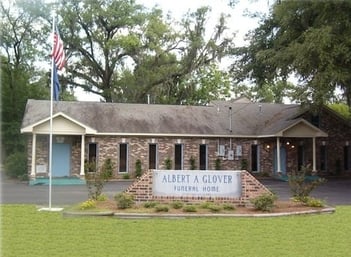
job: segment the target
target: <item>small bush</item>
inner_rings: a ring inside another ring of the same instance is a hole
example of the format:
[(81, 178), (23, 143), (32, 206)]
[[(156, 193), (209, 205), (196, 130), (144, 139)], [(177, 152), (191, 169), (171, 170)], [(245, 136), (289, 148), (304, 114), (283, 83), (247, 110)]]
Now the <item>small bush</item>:
[(221, 170), (221, 161), (218, 157), (215, 161), (215, 170)]
[(168, 212), (169, 211), (169, 207), (166, 205), (160, 205), (162, 204), (155, 206), (155, 211), (158, 212)]
[(134, 203), (134, 196), (130, 194), (126, 193), (119, 193), (115, 195), (114, 198), (116, 202), (117, 208), (122, 209), (126, 209), (132, 207), (132, 206)]
[(266, 193), (251, 200), (253, 201), (251, 201), (253, 204), (255, 209), (267, 212), (269, 212), (273, 209), (274, 205), (274, 203), (277, 198), (275, 195), (267, 193)]
[(224, 205), (223, 203), (223, 209), (226, 210), (230, 211), (231, 210), (235, 210), (235, 206), (234, 205), (225, 203)]
[(310, 166), (301, 166), (301, 171), (293, 172), (288, 175), (288, 180), (289, 184), (293, 197), (297, 198), (298, 199), (302, 202), (303, 202), (305, 197), (308, 197), (313, 190), (320, 185), (326, 182), (326, 180), (322, 178), (320, 178), (313, 180), (308, 180), (306, 179), (306, 175), (308, 175), (312, 173)]
[(209, 207), (214, 203), (210, 202), (205, 201), (207, 202), (202, 202), (199, 207), (203, 209), (209, 209)]
[(207, 208), (212, 212), (218, 212), (222, 209), (221, 206), (214, 204), (211, 205)]
[(135, 175), (137, 178), (141, 176), (142, 174), (142, 164), (140, 159), (137, 159), (136, 163), (135, 164)]
[(125, 174), (123, 174), (122, 178), (125, 179), (130, 179), (130, 175), (127, 173)]
[(80, 207), (80, 210), (83, 210), (96, 208), (96, 201), (93, 199), (89, 199), (86, 201), (81, 203), (79, 207)]
[(184, 211), (182, 212), (197, 212), (196, 206), (192, 205), (185, 205), (182, 210)]
[(146, 202), (143, 204), (144, 208), (153, 208), (160, 203), (153, 201), (148, 201), (150, 202)]
[(191, 156), (190, 161), (190, 169), (192, 170), (196, 170), (197, 166), (196, 168), (196, 161), (194, 157), (195, 156)]
[(105, 201), (109, 198), (104, 194), (100, 194), (97, 198), (96, 200), (99, 201), (103, 202), (101, 201)]
[(181, 202), (179, 201), (175, 201), (171, 203), (172, 208), (177, 209), (181, 209), (182, 208), (184, 204)]
[(295, 197), (293, 198), (295, 202), (301, 202), (306, 205), (310, 207), (324, 207), (325, 205), (323, 200), (317, 199), (313, 197), (305, 196), (307, 197), (301, 197), (297, 198)]
[(88, 197), (92, 199), (97, 200), (98, 198), (102, 193), (103, 188), (105, 184), (111, 177), (113, 172), (114, 166), (113, 161), (112, 163), (111, 159), (106, 159), (100, 170), (97, 169), (97, 166), (96, 162), (86, 162), (85, 165), (85, 177), (86, 183), (88, 190)]
[(6, 158), (4, 167), (5, 169), (5, 174), (11, 178), (26, 178), (27, 172), (27, 168), (26, 163), (27, 161), (26, 154), (21, 152), (17, 152), (15, 153), (10, 155)]
[(167, 157), (164, 162), (164, 164), (167, 170), (171, 170), (172, 166), (172, 160), (168, 157)]

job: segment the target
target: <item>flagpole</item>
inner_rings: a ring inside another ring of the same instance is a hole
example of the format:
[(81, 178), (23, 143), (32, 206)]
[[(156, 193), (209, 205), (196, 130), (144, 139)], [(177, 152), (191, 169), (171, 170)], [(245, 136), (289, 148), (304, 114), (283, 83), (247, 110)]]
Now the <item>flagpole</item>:
[[(54, 65), (55, 65), (54, 61), (54, 57), (52, 55), (51, 60), (51, 77), (50, 98), (50, 123), (49, 144), (49, 209), (53, 208), (52, 207), (52, 158), (53, 138), (53, 106), (54, 76)], [(53, 34), (54, 36), (55, 28), (55, 14), (53, 14), (52, 36)], [(54, 37), (52, 37), (53, 43), (52, 41), (52, 45), (54, 45)]]

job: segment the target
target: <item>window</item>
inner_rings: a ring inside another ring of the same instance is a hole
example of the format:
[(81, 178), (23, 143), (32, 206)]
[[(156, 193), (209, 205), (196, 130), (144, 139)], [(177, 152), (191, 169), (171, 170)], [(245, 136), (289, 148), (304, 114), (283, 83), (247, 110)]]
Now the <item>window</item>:
[(297, 149), (297, 155), (298, 161), (297, 159), (298, 165), (298, 170), (301, 170), (301, 167), (304, 166), (304, 147), (303, 145), (299, 145)]
[(251, 145), (251, 171), (254, 172), (256, 171), (257, 173), (259, 170), (259, 150), (258, 145), (254, 144), (255, 145)]
[[(89, 143), (88, 148), (88, 166), (86, 166), (88, 172), (94, 172), (96, 171), (97, 163), (97, 144), (95, 143)], [(94, 164), (95, 162), (95, 166)]]
[(317, 114), (315, 114), (311, 116), (311, 123), (315, 126), (319, 128), (320, 126), (320, 116)]
[(349, 156), (349, 146), (347, 145), (348, 146), (344, 146), (344, 169), (345, 171), (349, 170), (350, 167), (349, 166), (350, 161)]
[(326, 145), (322, 145), (321, 147), (320, 145), (320, 170), (322, 171), (326, 171), (327, 169), (327, 150)]
[(200, 170), (207, 170), (207, 145), (203, 144), (201, 144), (199, 148), (199, 165)]
[(88, 159), (89, 163), (94, 162), (96, 162), (97, 156), (97, 144), (95, 143), (89, 143), (88, 154)]
[(149, 144), (149, 169), (156, 169), (157, 165), (156, 166), (157, 160), (157, 145), (155, 144)]
[(128, 170), (128, 164), (127, 166), (128, 160), (128, 145), (124, 143), (121, 143), (119, 146), (119, 172), (127, 172)]
[(175, 146), (175, 150), (174, 154), (175, 152), (174, 158), (175, 166), (175, 170), (180, 170), (182, 169), (183, 161), (183, 152), (182, 145), (180, 144), (176, 144)]

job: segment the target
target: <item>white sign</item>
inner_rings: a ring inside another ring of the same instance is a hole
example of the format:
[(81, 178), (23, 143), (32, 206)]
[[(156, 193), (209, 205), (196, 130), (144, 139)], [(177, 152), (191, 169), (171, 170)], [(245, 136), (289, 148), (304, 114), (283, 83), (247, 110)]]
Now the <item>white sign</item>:
[(241, 171), (198, 170), (153, 170), (153, 196), (171, 196), (212, 197), (228, 197), (237, 198), (241, 197)]

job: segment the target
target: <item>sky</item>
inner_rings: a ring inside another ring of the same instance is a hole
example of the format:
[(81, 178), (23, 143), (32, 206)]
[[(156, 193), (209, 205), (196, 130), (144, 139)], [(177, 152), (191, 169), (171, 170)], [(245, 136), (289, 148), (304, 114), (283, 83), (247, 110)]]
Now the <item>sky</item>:
[[(189, 11), (193, 11), (202, 6), (211, 6), (211, 16), (208, 22), (208, 28), (211, 32), (221, 13), (230, 14), (227, 25), (229, 28), (230, 32), (236, 33), (235, 42), (234, 42), (236, 46), (241, 46), (247, 44), (244, 39), (246, 33), (258, 26), (258, 20), (243, 16), (245, 12), (259, 12), (268, 13), (270, 6), (274, 0), (241, 0), (236, 4), (234, 8), (230, 8), (228, 5), (229, 0), (191, 0), (185, 1), (163, 0), (136, 0), (136, 2), (143, 5), (148, 8), (152, 8), (156, 5), (162, 9), (165, 14), (170, 12), (171, 16), (177, 20), (179, 20), (183, 15)], [(101, 97), (96, 95), (87, 93), (80, 89), (75, 89), (75, 95), (79, 101), (99, 101)]]

